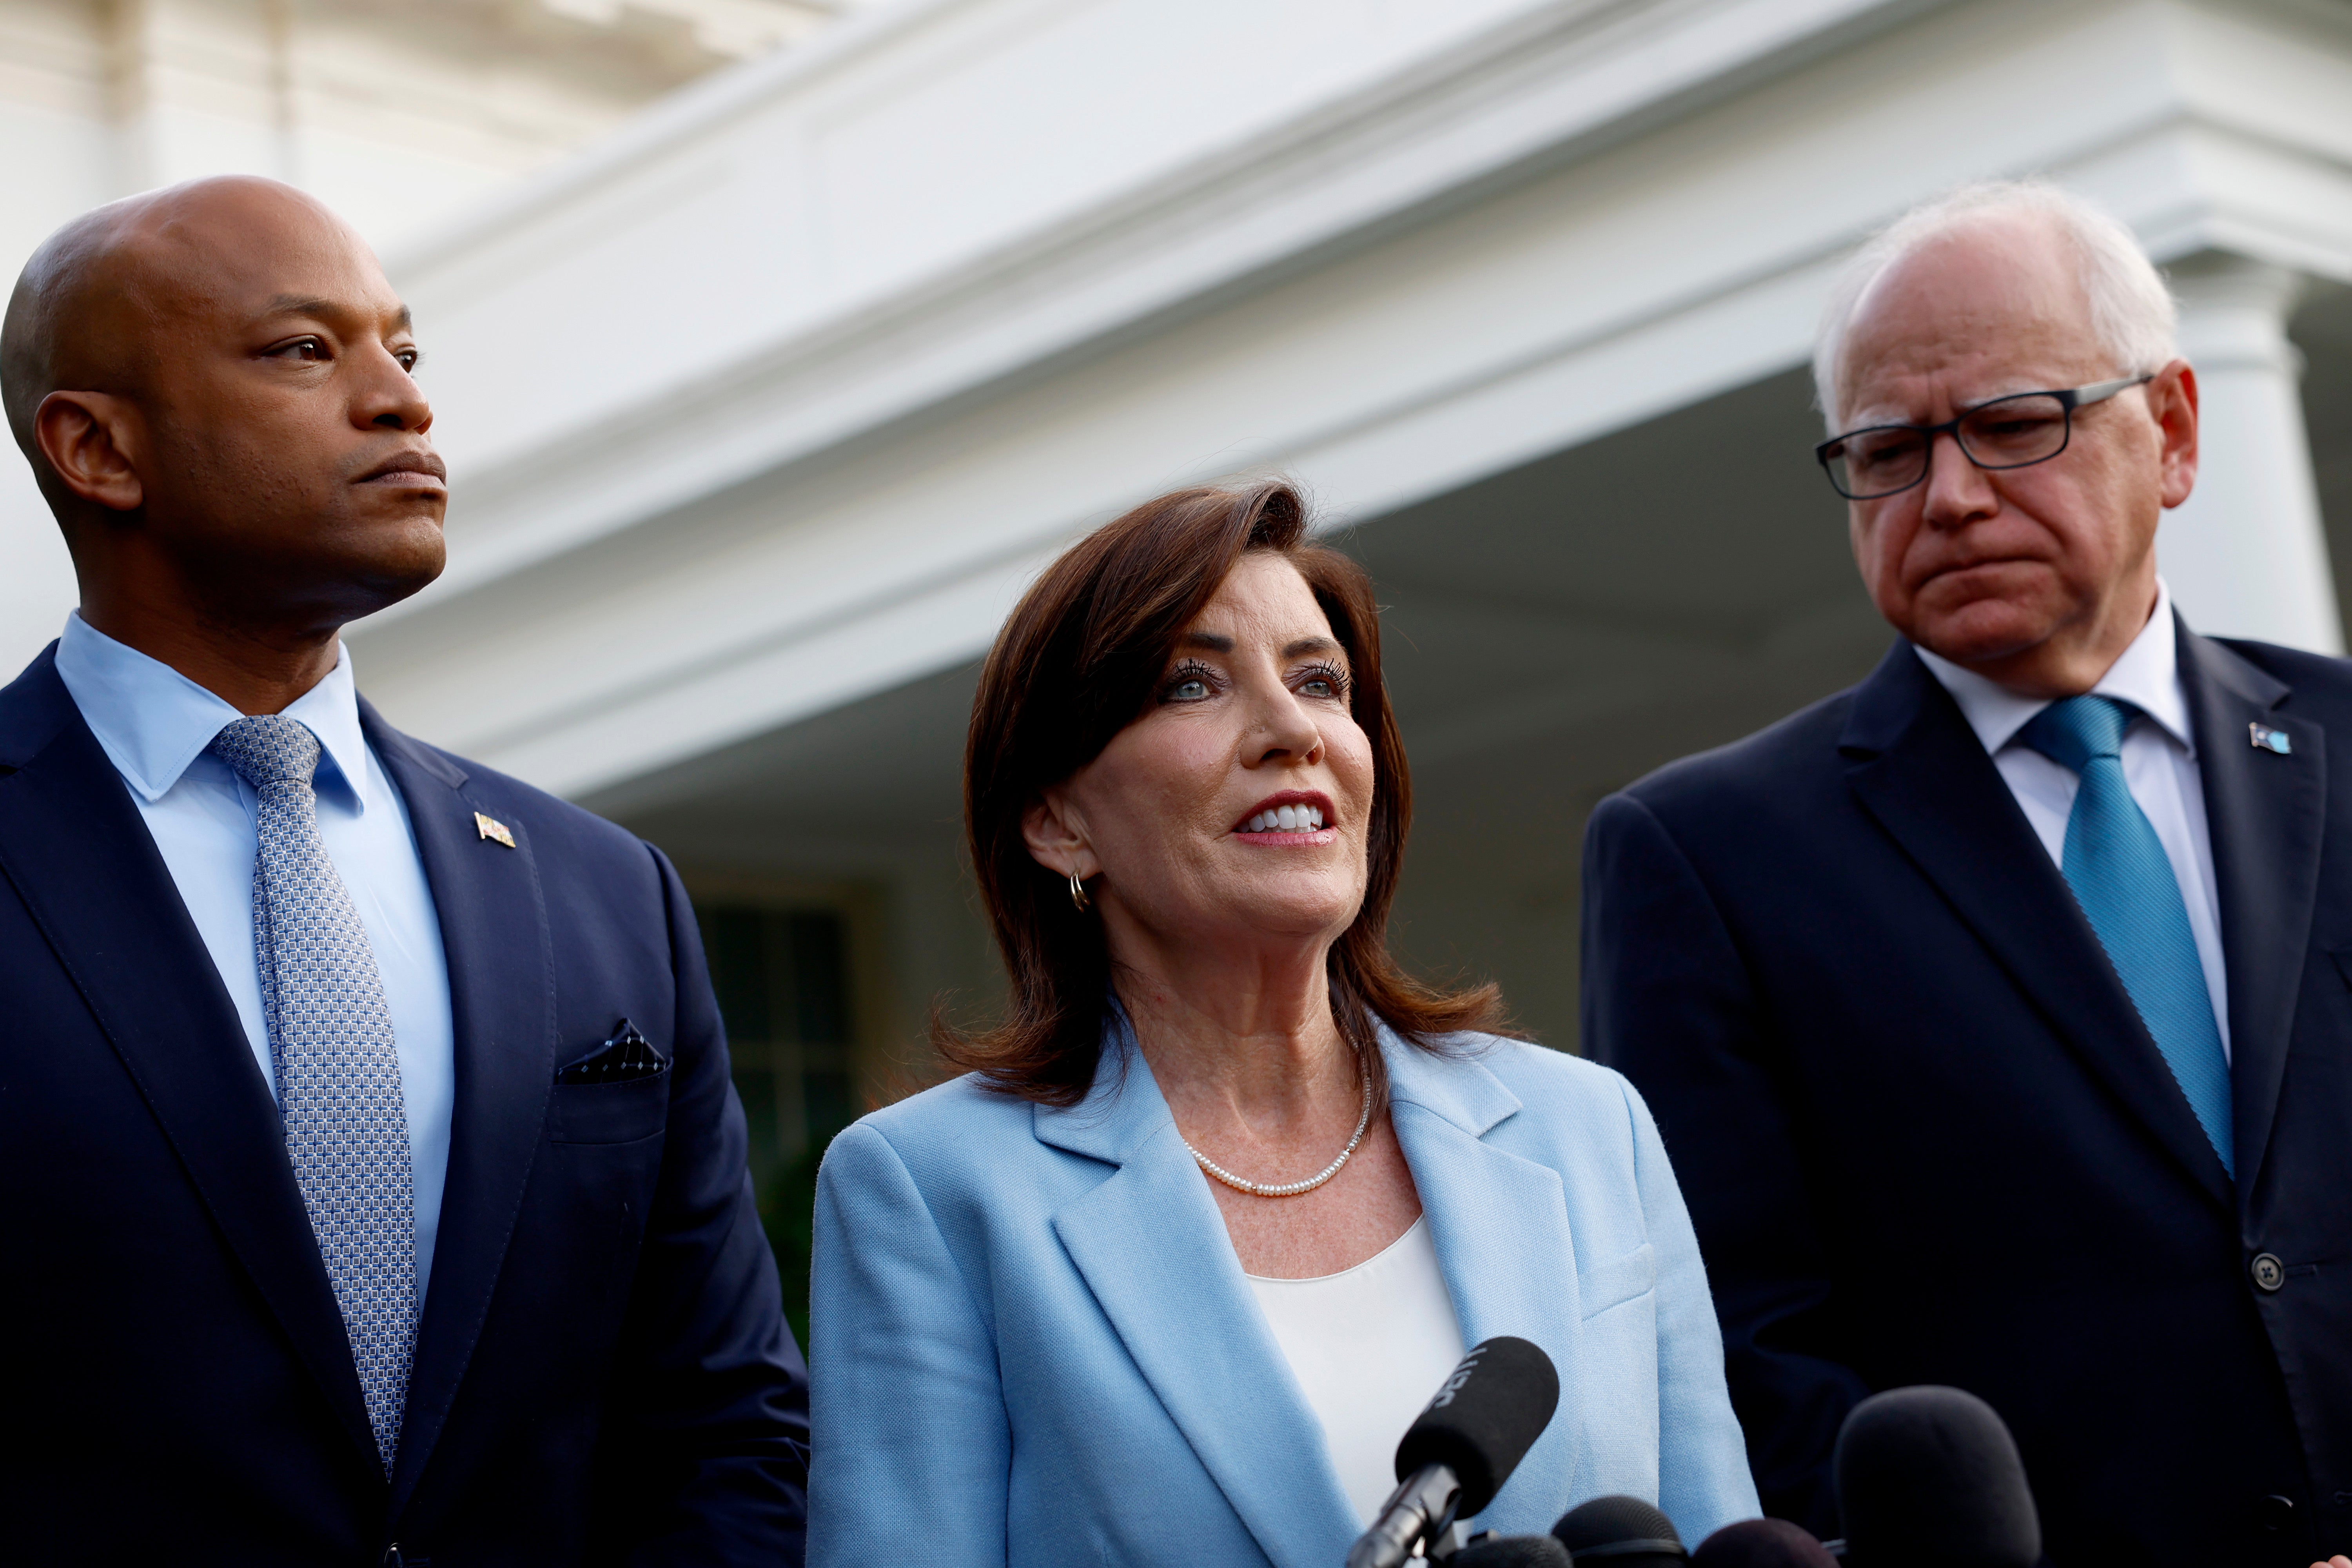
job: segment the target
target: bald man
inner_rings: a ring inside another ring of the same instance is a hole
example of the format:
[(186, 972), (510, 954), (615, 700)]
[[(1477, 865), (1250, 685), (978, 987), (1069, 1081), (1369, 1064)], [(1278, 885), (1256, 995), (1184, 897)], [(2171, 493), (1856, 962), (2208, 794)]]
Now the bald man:
[(789, 1563), (800, 1561), (806, 1453), (805, 1379), (746, 1177), (744, 1125), (691, 911), (665, 858), (604, 821), (393, 730), (358, 695), (341, 626), (421, 590), (442, 570), (445, 492), (409, 316), (362, 242), (318, 203), (269, 181), (218, 178), (115, 203), (60, 229), (26, 265), (0, 330), (0, 395), (76, 563), (80, 608), (0, 699), (0, 1183), (10, 1201), (0, 1259), (0, 1405), (13, 1438), (0, 1473), (0, 1537), (12, 1562), (304, 1563)]
[(1632, 1077), (1654, 1107), (1696, 1220), (1726, 1336), (1728, 1379), (1766, 1507), (1830, 1534), (1840, 1528), (1831, 1456), (1847, 1410), (1876, 1389), (1955, 1384), (1989, 1400), (2019, 1440), (2054, 1565), (2294, 1565), (2352, 1548), (2352, 664), (2303, 651), (2198, 636), (2175, 611), (2155, 556), (2160, 518), (2191, 493), (2199, 456), (2197, 378), (2173, 343), (2173, 303), (2127, 229), (2053, 188), (1995, 184), (1908, 216), (1863, 249), (1835, 292), (1816, 363), (1831, 437), (1816, 454), (1843, 506), (1861, 578), (1897, 638), (1868, 679), (1733, 746), (1674, 764), (1601, 803), (1587, 831), (1584, 988), (1587, 1048)]

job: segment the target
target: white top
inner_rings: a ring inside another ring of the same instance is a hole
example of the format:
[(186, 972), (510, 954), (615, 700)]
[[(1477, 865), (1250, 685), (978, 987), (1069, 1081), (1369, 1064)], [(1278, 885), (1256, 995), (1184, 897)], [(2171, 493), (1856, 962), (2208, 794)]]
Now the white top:
[[(255, 943), (252, 882), (257, 849), (257, 795), (228, 765), (205, 749), (223, 728), (241, 716), (235, 708), (169, 667), (95, 630), (74, 612), (57, 646), (56, 671), (126, 785), (240, 1018), (264, 1085), (275, 1085)], [(393, 1026), (411, 1143), (418, 1300), (425, 1297), (446, 1173), (454, 1099), (454, 1046), (450, 989), (436, 910), (403, 798), (362, 734), (348, 649), (342, 649), (333, 670), (283, 711), (319, 738), (322, 752), (313, 779), (320, 836), (366, 932)]]
[(1322, 1427), (1328, 1453), (1352, 1505), (1367, 1528), (1395, 1487), (1394, 1458), (1398, 1442), (1463, 1357), (1466, 1349), (1424, 1215), (1380, 1254), (1341, 1273), (1303, 1280), (1247, 1277), (1276, 1341)]
[[(2119, 756), (2130, 793), (2153, 826), (2166, 852), (2181, 891), (2226, 1058), (2230, 1051), (2227, 988), (2210, 830), (2185, 691), (2179, 674), (2174, 619), (2168, 588), (2159, 577), (2158, 605), (2145, 627), (2092, 690), (2129, 703), (2141, 710), (2126, 730)], [(2019, 731), (2050, 702), (2020, 695), (1923, 648), (1915, 648), (1925, 664), (1955, 700), (2053, 860), (2062, 864), (2066, 825), (2079, 784), (2077, 774), (2016, 739)]]

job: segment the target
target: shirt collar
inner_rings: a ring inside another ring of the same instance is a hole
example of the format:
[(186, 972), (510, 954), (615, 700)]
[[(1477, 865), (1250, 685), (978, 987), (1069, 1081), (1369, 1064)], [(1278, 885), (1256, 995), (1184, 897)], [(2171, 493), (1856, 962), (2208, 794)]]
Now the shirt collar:
[[(2168, 585), (2158, 577), (2158, 598), (2147, 625), (2092, 689), (2094, 693), (2126, 702), (2149, 718), (2193, 758), (2195, 747), (2177, 662), (2176, 630)], [(1950, 693), (1989, 754), (1995, 754), (2015, 739), (2019, 731), (2050, 703), (2050, 700), (2025, 697), (1915, 644), (1915, 651), (1941, 685)]]
[[(69, 615), (56, 654), (56, 669), (105, 752), (131, 788), (151, 804), (171, 790), (224, 727), (243, 716), (235, 708), (168, 666), (96, 630), (75, 611)], [(321, 743), (322, 756), (313, 785), (321, 794), (337, 793), (354, 813), (364, 813), (364, 748), (348, 648), (341, 647), (332, 671), (282, 712), (308, 727)]]

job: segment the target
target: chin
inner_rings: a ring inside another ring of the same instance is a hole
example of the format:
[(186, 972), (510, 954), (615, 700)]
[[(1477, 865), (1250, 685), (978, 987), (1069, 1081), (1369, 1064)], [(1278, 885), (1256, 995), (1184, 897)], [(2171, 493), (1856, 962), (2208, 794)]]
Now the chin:
[(1984, 595), (1937, 605), (1932, 585), (1901, 629), (1916, 643), (1956, 663), (1970, 665), (2000, 658), (2039, 645), (2053, 634), (2063, 617), (2047, 593), (2027, 592), (2002, 595)]
[(1255, 917), (1253, 923), (1262, 930), (1286, 937), (1335, 937), (1351, 924), (1361, 904), (1360, 892), (1349, 896), (1309, 897), (1266, 897), (1248, 901)]
[(382, 531), (366, 539), (364, 547), (338, 563), (340, 574), (355, 585), (369, 605), (363, 615), (411, 597), (436, 581), (446, 567), (446, 552), (438, 520), (425, 524)]
[(1967, 615), (1927, 621), (1913, 636), (1914, 642), (1958, 664), (1972, 666), (1998, 660), (2036, 647), (2050, 636), (2053, 626), (2043, 617), (2008, 613), (1990, 616)]

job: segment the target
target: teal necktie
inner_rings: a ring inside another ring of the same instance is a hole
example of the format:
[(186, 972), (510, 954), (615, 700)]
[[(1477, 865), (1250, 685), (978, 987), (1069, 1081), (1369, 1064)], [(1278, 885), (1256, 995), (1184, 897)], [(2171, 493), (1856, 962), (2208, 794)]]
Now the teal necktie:
[(2228, 1065), (2182, 893), (2157, 832), (2129, 792), (2120, 760), (2121, 739), (2135, 710), (2112, 699), (2084, 694), (2051, 704), (2018, 732), (2023, 743), (2078, 774), (2080, 784), (2067, 823), (2062, 858), (2063, 873), (2226, 1171), (2234, 1173), (2231, 1087)]

